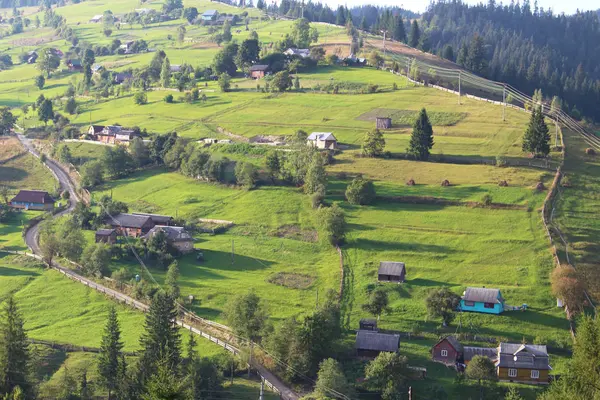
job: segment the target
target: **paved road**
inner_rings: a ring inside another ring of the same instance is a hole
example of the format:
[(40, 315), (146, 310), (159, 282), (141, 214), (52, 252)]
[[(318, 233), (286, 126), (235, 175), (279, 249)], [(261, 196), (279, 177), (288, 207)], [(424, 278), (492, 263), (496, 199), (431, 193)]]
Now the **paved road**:
[[(144, 312), (148, 310), (149, 306), (130, 297), (120, 292), (99, 284), (89, 279), (78, 274), (71, 269), (65, 268), (53, 260), (52, 267), (66, 276), (104, 294), (129, 305)], [(59, 216), (70, 213), (74, 208), (78, 200), (76, 190), (67, 172), (62, 169), (62, 167), (51, 160), (47, 159), (46, 164), (51, 171), (55, 176), (59, 183), (61, 191), (68, 190), (70, 194), (69, 204), (67, 208), (56, 215)], [(257, 370), (268, 386), (279, 393), (284, 400), (298, 400), (299, 396), (268, 370), (258, 363), (254, 363), (253, 367)], [(239, 354), (239, 349), (211, 335), (191, 326), (183, 321), (179, 320), (176, 323), (182, 327), (206, 338), (235, 354)], [(39, 245), (39, 223), (29, 229), (25, 235), (25, 242), (34, 254), (36, 258), (41, 259), (41, 251)], [(33, 146), (30, 139), (18, 134), (18, 138), (31, 154), (39, 159), (40, 156)], [(190, 313), (189, 317), (200, 320), (209, 325), (219, 328), (228, 328), (208, 320), (204, 320)]]

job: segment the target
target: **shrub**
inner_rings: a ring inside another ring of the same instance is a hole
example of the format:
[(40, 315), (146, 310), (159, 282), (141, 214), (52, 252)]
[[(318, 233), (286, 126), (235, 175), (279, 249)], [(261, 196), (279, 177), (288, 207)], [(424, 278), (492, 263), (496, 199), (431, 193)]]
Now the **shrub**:
[(408, 185), (406, 186), (412, 186), (416, 185), (416, 184), (415, 180), (411, 178), (411, 179), (408, 180), (406, 184)]
[(173, 95), (172, 94), (168, 94), (168, 95), (164, 97), (164, 101), (165, 103), (169, 103), (169, 104), (173, 103), (174, 99)]
[(491, 195), (489, 194), (485, 194), (482, 199), (482, 204), (486, 206), (490, 206), (491, 205), (493, 200)]
[(500, 181), (498, 185), (501, 187), (508, 187), (508, 182), (505, 180), (501, 180), (503, 181)]
[(504, 167), (507, 165), (507, 161), (504, 157), (500, 156), (496, 156), (496, 161), (495, 165), (498, 167)]
[(360, 205), (365, 205), (372, 204), (375, 199), (376, 195), (375, 189), (372, 181), (366, 180), (360, 177), (354, 179), (348, 186), (345, 194), (347, 199), (351, 204)]
[(134, 95), (134, 103), (137, 105), (144, 105), (148, 103), (147, 94), (144, 92), (139, 92)]
[(445, 187), (449, 187), (450, 186), (450, 182), (447, 180), (443, 180), (441, 184), (441, 186)]

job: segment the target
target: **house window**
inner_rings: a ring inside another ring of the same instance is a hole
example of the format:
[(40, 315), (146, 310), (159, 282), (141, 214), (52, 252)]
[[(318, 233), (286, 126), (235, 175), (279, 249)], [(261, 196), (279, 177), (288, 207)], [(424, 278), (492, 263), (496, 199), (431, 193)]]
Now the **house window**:
[(484, 307), (486, 308), (493, 309), (495, 305), (494, 303), (484, 303)]
[(475, 304), (475, 302), (473, 301), (464, 301), (464, 305), (469, 307), (473, 307)]
[(444, 349), (442, 350), (441, 351), (441, 356), (443, 357), (447, 357), (448, 355), (448, 351)]
[(537, 370), (531, 370), (531, 378), (534, 379), (538, 379), (539, 377), (539, 371)]
[(509, 370), (508, 368), (508, 376), (513, 378), (516, 377), (517, 377), (517, 369), (510, 368)]

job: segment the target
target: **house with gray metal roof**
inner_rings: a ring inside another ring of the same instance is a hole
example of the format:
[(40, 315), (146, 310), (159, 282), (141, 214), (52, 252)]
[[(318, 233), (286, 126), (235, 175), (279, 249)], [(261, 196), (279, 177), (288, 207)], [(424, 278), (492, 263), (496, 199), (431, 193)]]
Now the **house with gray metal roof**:
[(499, 289), (480, 288), (468, 287), (463, 294), (459, 307), (460, 311), (467, 311), (494, 314), (501, 314), (505, 308), (505, 302)]
[(359, 357), (375, 357), (382, 352), (390, 352), (394, 353), (399, 351), (400, 339), (400, 334), (391, 334), (365, 330), (358, 330), (356, 337), (355, 348)]
[(106, 222), (114, 228), (118, 235), (133, 237), (139, 237), (149, 232), (155, 225), (151, 217), (142, 215), (138, 215), (122, 213), (112, 217), (108, 217)]
[(516, 344), (512, 343), (500, 343), (497, 353), (496, 367), (499, 379), (505, 381), (539, 384), (549, 384), (549, 372), (552, 368), (549, 364), (549, 356), (545, 345)]
[(378, 271), (378, 282), (393, 282), (400, 283), (405, 282), (406, 271), (405, 263), (401, 262), (385, 261), (381, 261)]
[(333, 133), (329, 132), (313, 132), (308, 136), (307, 140), (307, 144), (315, 147), (319, 149), (329, 149), (333, 150), (337, 148), (337, 140)]
[(167, 243), (174, 247), (182, 253), (188, 253), (194, 251), (194, 240), (191, 234), (184, 229), (186, 228), (173, 226), (155, 225), (143, 238), (149, 239), (161, 232), (165, 235)]

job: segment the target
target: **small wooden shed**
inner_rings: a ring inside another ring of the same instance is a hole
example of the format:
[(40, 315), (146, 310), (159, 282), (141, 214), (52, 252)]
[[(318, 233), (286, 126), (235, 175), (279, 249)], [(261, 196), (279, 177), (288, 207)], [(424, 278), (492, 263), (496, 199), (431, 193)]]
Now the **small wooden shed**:
[(95, 236), (95, 242), (98, 243), (115, 244), (117, 240), (117, 233), (115, 229), (100, 229), (96, 231)]
[(463, 358), (463, 354), (464, 350), (462, 344), (453, 336), (447, 336), (442, 339), (432, 347), (432, 357), (433, 361), (439, 362), (448, 365), (454, 365), (458, 362), (462, 362)]
[(392, 127), (392, 119), (388, 117), (376, 117), (376, 128), (379, 129), (391, 129)]
[(385, 261), (381, 261), (378, 272), (378, 281), (383, 282), (392, 282), (401, 283), (405, 282), (406, 269), (405, 268), (405, 263), (401, 262)]
[(372, 331), (376, 331), (378, 330), (377, 325), (377, 320), (373, 319), (361, 319), (359, 323), (359, 329), (362, 330)]

